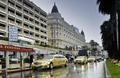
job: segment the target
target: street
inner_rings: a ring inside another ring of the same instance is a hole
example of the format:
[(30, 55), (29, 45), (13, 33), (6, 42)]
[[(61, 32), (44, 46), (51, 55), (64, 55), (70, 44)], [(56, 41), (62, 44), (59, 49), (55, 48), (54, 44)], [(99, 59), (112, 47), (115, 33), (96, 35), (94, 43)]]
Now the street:
[(70, 63), (69, 62), (68, 67), (63, 67), (65, 66), (54, 68), (53, 70), (47, 69), (42, 69), (34, 70), (33, 72), (33, 70), (21, 72), (13, 73), (4, 75), (0, 75), (0, 78), (105, 78), (104, 69), (104, 62), (106, 61), (100, 61), (98, 62), (92, 62), (85, 64), (76, 64), (76, 65), (72, 63)]

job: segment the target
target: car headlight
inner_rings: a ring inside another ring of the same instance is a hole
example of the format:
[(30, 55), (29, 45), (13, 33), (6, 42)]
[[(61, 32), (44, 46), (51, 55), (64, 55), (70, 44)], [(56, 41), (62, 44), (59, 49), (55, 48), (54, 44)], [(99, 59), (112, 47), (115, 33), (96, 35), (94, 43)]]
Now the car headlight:
[(84, 59), (81, 60), (84, 61)]
[(32, 64), (34, 64), (33, 61)]
[(43, 64), (47, 64), (51, 62), (47, 61), (45, 62), (43, 62)]

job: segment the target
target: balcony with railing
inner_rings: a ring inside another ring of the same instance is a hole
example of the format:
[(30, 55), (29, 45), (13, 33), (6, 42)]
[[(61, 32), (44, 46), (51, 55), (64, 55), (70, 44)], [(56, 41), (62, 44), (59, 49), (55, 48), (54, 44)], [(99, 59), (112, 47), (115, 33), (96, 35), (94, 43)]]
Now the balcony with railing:
[(0, 6), (0, 11), (5, 12), (6, 12), (6, 9), (1, 7)]
[(11, 15), (15, 17), (15, 13), (14, 13), (10, 11), (8, 12), (10, 16)]
[(34, 33), (31, 33), (30, 31), (30, 37), (34, 38), (32, 37), (34, 37)]
[(15, 5), (11, 3), (7, 4), (9, 5), (9, 7), (15, 8)]
[(20, 11), (21, 13), (22, 9), (23, 8), (16, 7), (17, 11)]
[(11, 20), (9, 20), (7, 21), (11, 24), (15, 24), (15, 21)]
[(22, 5), (22, 0), (16, 0), (17, 3)]
[(18, 34), (22, 34), (22, 31), (18, 31)]
[(39, 38), (39, 35), (35, 35), (35, 38)]
[(39, 33), (39, 30), (35, 30), (35, 32)]
[(25, 36), (29, 37), (29, 33), (24, 33)]
[(24, 26), (25, 29), (29, 30), (29, 27), (28, 26)]
[(0, 0), (1, 3), (6, 4), (6, 0)]
[(34, 27), (33, 26), (29, 26), (30, 31), (31, 30), (34, 30)]
[(15, 16), (19, 19), (22, 19), (22, 16), (18, 15)]
[(16, 21), (16, 25), (20, 27), (22, 27), (22, 23), (17, 23)]
[(5, 30), (6, 29), (5, 26), (0, 26), (0, 29)]
[(6, 17), (1, 17), (0, 15), (0, 20), (3, 21), (7, 20), (6, 19)]
[(29, 23), (29, 20), (24, 18), (24, 21), (28, 23)]
[(28, 9), (33, 12), (34, 12), (32, 8), (31, 8), (25, 4), (24, 3), (24, 7)]

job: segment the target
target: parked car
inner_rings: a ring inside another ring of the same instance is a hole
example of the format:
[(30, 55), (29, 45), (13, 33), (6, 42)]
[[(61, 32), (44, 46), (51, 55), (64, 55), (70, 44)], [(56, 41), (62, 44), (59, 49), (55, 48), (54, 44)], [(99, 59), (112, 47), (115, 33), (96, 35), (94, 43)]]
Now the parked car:
[(42, 59), (34, 61), (31, 66), (32, 66), (32, 69), (43, 68), (48, 68), (53, 69), (53, 67), (62, 66), (67, 66), (68, 65), (68, 61), (66, 57), (62, 55), (57, 55), (59, 54), (55, 55), (48, 55), (46, 56)]
[(105, 59), (101, 56), (97, 56), (97, 60), (100, 61), (98, 60), (103, 60)]
[(88, 62), (87, 59), (87, 57), (85, 56), (78, 56), (74, 61), (75, 65), (77, 63), (83, 63), (81, 64), (85, 63), (84, 64)]
[(89, 62), (93, 62), (91, 61), (96, 62), (96, 57), (94, 56), (89, 56), (88, 61)]

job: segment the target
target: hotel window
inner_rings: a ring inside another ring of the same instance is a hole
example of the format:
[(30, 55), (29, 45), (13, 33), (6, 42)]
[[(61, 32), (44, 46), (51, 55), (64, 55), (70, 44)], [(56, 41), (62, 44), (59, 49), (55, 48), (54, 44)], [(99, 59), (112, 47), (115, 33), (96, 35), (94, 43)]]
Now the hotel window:
[(53, 38), (53, 34), (52, 33), (51, 38)]
[(6, 30), (5, 29), (6, 25), (1, 23), (0, 24), (0, 29)]

